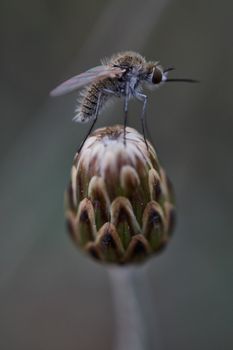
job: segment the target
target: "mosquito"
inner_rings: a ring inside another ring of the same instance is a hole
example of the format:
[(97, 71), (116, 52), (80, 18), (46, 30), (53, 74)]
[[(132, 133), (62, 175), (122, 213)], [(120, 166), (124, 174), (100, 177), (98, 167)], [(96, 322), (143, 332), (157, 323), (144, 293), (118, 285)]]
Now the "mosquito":
[(145, 143), (148, 148), (145, 132), (145, 116), (148, 97), (142, 92), (145, 86), (149, 88), (169, 82), (183, 82), (192, 83), (197, 81), (192, 79), (174, 78), (168, 78), (168, 73), (174, 69), (174, 67), (170, 67), (163, 69), (159, 62), (151, 61), (146, 61), (144, 57), (137, 53), (132, 51), (126, 51), (114, 55), (109, 59), (102, 60), (101, 65), (90, 69), (85, 72), (73, 77), (59, 85), (49, 93), (52, 96), (60, 96), (74, 91), (78, 89), (83, 88), (80, 95), (73, 120), (77, 122), (84, 123), (92, 121), (91, 127), (81, 144), (78, 151), (80, 151), (83, 145), (93, 129), (98, 117), (99, 113), (113, 97), (124, 98), (124, 143), (126, 146), (126, 130), (128, 115), (128, 103), (131, 98), (135, 98), (142, 102), (142, 110), (140, 119)]

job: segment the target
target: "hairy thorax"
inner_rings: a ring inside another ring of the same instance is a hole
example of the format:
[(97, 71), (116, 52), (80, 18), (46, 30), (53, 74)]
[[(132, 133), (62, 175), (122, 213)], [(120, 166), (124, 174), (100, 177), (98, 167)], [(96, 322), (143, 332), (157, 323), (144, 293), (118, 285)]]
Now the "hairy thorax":
[[(129, 51), (130, 52), (120, 53), (112, 57), (110, 60), (104, 62), (102, 63), (115, 66), (118, 66), (126, 71), (120, 78), (106, 78), (98, 81), (92, 84), (82, 91), (80, 95), (79, 104), (76, 110), (76, 115), (75, 119), (81, 122), (87, 122), (94, 117), (98, 105), (99, 111), (103, 108), (106, 103), (106, 101), (110, 101), (113, 97), (124, 97), (128, 93), (128, 97), (130, 98), (134, 96), (136, 90), (140, 90), (140, 85), (139, 83), (144, 73), (146, 63), (144, 58), (140, 55)], [(125, 91), (128, 82), (128, 92)]]

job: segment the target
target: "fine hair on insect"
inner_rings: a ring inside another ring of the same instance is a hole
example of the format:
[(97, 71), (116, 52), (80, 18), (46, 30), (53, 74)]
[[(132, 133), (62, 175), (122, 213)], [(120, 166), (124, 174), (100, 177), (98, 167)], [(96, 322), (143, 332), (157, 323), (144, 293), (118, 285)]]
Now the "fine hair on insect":
[(97, 120), (99, 113), (110, 99), (114, 97), (124, 98), (124, 143), (126, 146), (126, 130), (128, 115), (128, 103), (131, 98), (135, 98), (142, 102), (142, 109), (140, 118), (144, 140), (148, 149), (145, 132), (145, 116), (147, 104), (147, 96), (143, 91), (143, 87), (149, 87), (158, 86), (163, 83), (172, 82), (186, 82), (191, 83), (197, 81), (192, 79), (174, 78), (168, 78), (168, 73), (174, 69), (174, 67), (170, 67), (163, 69), (159, 62), (153, 61), (146, 61), (144, 57), (137, 53), (132, 51), (126, 51), (114, 55), (109, 59), (103, 60), (101, 65), (90, 69), (85, 72), (73, 77), (59, 85), (49, 93), (52, 96), (60, 96), (82, 88), (80, 96), (73, 120), (77, 122), (84, 123), (92, 121), (91, 126), (86, 136), (79, 147), (79, 152), (84, 143), (92, 131)]

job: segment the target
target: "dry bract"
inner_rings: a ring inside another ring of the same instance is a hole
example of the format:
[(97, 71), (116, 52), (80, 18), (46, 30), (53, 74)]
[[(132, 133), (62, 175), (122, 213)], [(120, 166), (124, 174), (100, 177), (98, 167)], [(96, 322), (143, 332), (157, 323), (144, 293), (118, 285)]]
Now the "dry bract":
[(171, 185), (164, 171), (161, 167), (154, 149), (149, 142), (147, 148), (142, 136), (135, 130), (131, 128), (126, 128), (126, 146), (124, 146), (123, 138), (124, 132), (122, 126), (115, 126), (96, 130), (86, 141), (80, 153), (75, 155), (71, 173), (71, 180), (66, 195), (66, 215), (69, 232), (75, 244), (100, 261), (121, 264), (140, 262), (151, 255), (160, 251), (168, 241), (174, 226), (174, 201)]

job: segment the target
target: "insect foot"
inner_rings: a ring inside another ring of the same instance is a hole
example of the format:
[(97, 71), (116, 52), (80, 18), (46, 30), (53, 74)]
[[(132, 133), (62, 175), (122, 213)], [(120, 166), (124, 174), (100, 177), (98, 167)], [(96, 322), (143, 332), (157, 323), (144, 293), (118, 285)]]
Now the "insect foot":
[(70, 183), (66, 192), (65, 201), (65, 214), (69, 233), (74, 243), (85, 252), (100, 262), (118, 264), (139, 263), (159, 252), (166, 246), (174, 227), (175, 208), (172, 186), (158, 160), (155, 150), (148, 140), (148, 149), (145, 144), (143, 136), (134, 129), (127, 127), (126, 132), (127, 147), (124, 147), (124, 126), (117, 125), (113, 127), (106, 127), (98, 129), (88, 137), (80, 152), (75, 155), (72, 166)]

